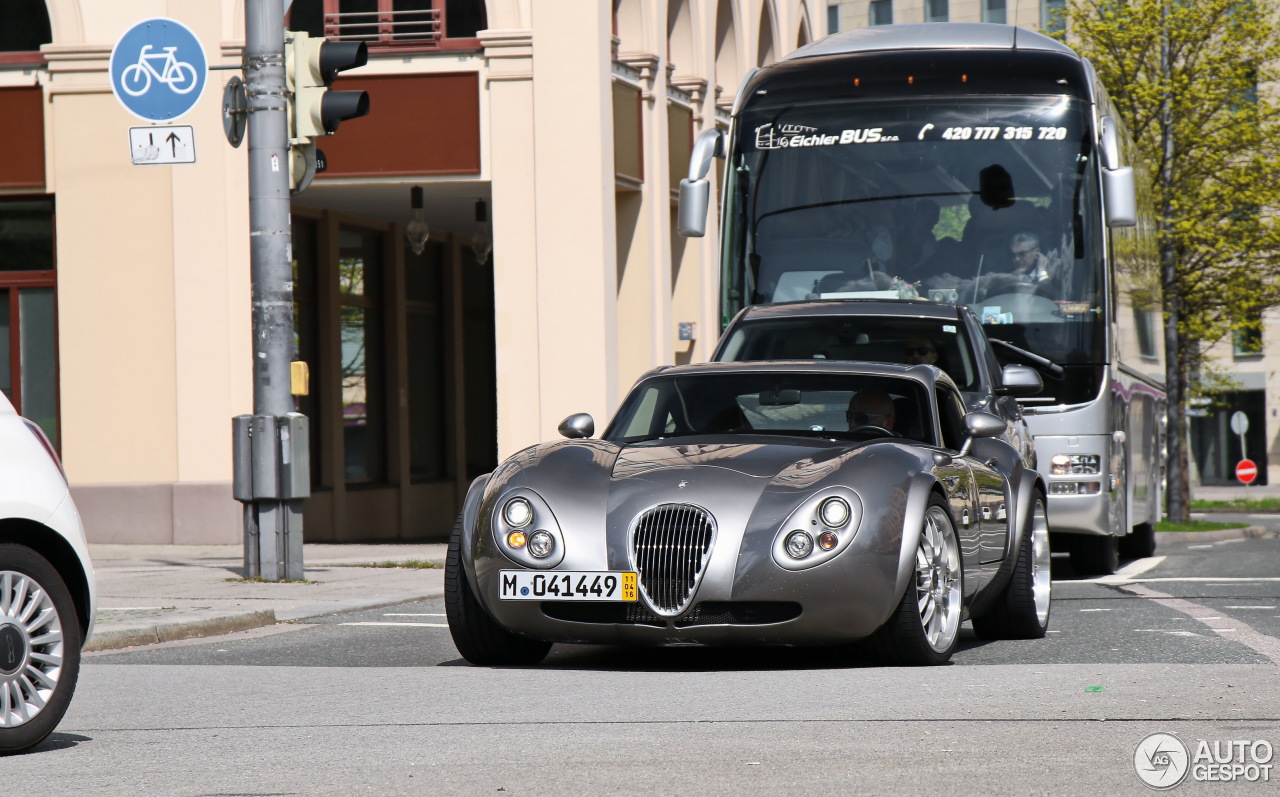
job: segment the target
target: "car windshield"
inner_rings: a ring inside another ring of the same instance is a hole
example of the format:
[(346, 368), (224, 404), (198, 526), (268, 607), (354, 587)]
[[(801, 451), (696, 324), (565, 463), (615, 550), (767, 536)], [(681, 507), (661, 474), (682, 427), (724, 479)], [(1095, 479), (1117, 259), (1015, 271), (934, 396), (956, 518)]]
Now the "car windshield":
[(972, 348), (962, 324), (954, 320), (875, 315), (826, 315), (745, 320), (734, 326), (717, 361), (799, 360), (853, 360), (907, 364), (934, 364), (946, 372), (961, 390), (977, 390), (980, 386)]
[(892, 436), (936, 444), (935, 426), (923, 386), (913, 379), (846, 373), (763, 372), (708, 373), (650, 377), (637, 385), (628, 396), (603, 438), (611, 442), (627, 443), (713, 434), (777, 435), (817, 437), (855, 441)]

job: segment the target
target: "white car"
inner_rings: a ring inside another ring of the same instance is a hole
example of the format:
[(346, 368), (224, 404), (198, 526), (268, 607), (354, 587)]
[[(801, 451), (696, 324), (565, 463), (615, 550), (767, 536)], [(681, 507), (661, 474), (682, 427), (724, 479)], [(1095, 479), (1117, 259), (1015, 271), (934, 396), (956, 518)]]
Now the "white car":
[(38, 425), (18, 415), (5, 397), (0, 393), (0, 756), (27, 751), (51, 734), (67, 710), (77, 682), (82, 649), (91, 634), (96, 606), (94, 575), (82, 524), (56, 453)]

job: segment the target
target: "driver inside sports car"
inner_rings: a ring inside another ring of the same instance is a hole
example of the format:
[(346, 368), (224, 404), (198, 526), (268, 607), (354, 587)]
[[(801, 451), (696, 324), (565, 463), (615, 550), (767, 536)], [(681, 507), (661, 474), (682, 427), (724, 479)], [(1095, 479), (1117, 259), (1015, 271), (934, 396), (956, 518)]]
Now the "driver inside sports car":
[(874, 388), (868, 388), (860, 391), (851, 398), (846, 415), (846, 419), (850, 430), (866, 426), (875, 426), (889, 431), (893, 431), (896, 414), (895, 404), (888, 393)]

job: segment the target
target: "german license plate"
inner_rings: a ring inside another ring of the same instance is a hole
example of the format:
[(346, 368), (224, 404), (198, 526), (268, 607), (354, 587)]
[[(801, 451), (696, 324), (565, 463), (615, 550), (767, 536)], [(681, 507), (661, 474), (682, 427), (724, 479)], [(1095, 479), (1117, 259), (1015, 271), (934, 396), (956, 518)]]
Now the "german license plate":
[(637, 577), (636, 572), (602, 571), (551, 571), (543, 572), (519, 570), (502, 570), (500, 574), (500, 598), (506, 600), (624, 601), (633, 602), (638, 600)]

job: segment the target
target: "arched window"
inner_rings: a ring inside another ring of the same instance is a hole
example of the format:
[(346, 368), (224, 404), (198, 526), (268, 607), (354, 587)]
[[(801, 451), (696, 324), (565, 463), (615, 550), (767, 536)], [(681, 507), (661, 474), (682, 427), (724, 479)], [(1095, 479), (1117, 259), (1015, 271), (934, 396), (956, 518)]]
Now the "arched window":
[(775, 61), (775, 54), (774, 41), (775, 35), (770, 3), (766, 2), (763, 6), (760, 23), (756, 65), (765, 66)]
[(51, 27), (47, 9), (44, 0), (0, 0), (0, 64), (11, 63), (27, 63), (40, 61), (39, 50), (41, 46), (52, 41)]
[(696, 70), (692, 25), (688, 0), (668, 0), (668, 9), (667, 24), (668, 32), (667, 55), (668, 61), (676, 67), (677, 74), (693, 74)]
[(715, 65), (715, 81), (723, 90), (722, 99), (731, 99), (736, 93), (741, 76), (741, 70), (738, 55), (736, 21), (734, 17), (733, 4), (727, 0), (720, 0), (717, 10), (715, 44), (716, 48)]

